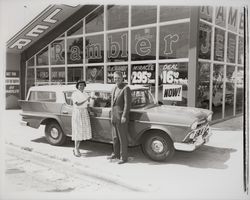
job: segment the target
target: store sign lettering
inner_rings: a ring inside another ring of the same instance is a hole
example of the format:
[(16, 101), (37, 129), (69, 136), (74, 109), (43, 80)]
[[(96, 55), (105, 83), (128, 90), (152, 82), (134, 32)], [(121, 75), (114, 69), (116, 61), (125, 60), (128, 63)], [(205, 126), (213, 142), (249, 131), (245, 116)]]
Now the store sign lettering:
[(80, 60), (81, 59), (80, 52), (80, 48), (77, 46), (72, 46), (70, 50), (71, 51), (70, 58), (72, 61)]
[(207, 16), (210, 16), (211, 15), (209, 6), (202, 6), (201, 9), (201, 13)]
[(122, 43), (121, 47), (119, 43), (112, 40), (114, 38), (111, 36), (108, 37), (108, 48), (109, 46), (108, 58), (117, 58), (119, 55), (121, 51), (121, 57), (125, 57), (125, 59), (128, 55), (127, 53), (128, 51), (128, 45), (127, 47), (128, 39), (128, 35), (126, 34), (122, 34), (120, 38), (121, 40), (121, 45)]
[(225, 11), (224, 10), (225, 8), (221, 6), (220, 6), (217, 11), (216, 16), (216, 20), (220, 22), (224, 22), (225, 18), (224, 20), (224, 13)]
[(143, 36), (137, 35), (135, 38), (137, 41), (135, 45), (135, 49), (137, 54), (141, 56), (145, 56), (151, 53), (151, 45), (150, 38), (154, 37), (151, 35), (147, 35)]
[(164, 37), (165, 44), (165, 47), (164, 54), (169, 55), (167, 54), (171, 54), (173, 53), (172, 46), (173, 42), (178, 42), (179, 38), (180, 37), (176, 34), (172, 35), (173, 34), (170, 34)]
[(182, 85), (163, 85), (163, 100), (179, 101), (182, 101)]
[[(102, 58), (101, 53), (101, 45), (97, 43), (93, 44), (91, 43), (87, 45), (86, 48), (86, 58), (89, 59), (100, 59)], [(80, 54), (80, 51), (79, 52)]]
[(64, 78), (65, 76), (65, 72), (63, 71), (53, 71), (52, 74), (52, 78)]
[(62, 55), (62, 49), (63, 49), (61, 44), (57, 43), (55, 43), (53, 44), (54, 52), (54, 57), (56, 61), (64, 61), (64, 59)]
[(235, 28), (236, 28), (237, 14), (238, 10), (237, 12), (237, 9), (232, 9), (234, 8), (230, 7), (228, 20), (228, 24)]
[[(35, 26), (32, 30), (28, 32), (25, 36), (28, 37), (28, 38), (21, 38), (19, 39), (14, 43), (9, 47), (11, 48), (15, 48), (16, 46), (19, 50), (21, 49), (27, 45), (32, 41), (32, 38), (36, 37), (37, 37), (43, 33), (43, 32), (49, 28), (50, 28), (49, 24), (54, 24), (59, 20), (53, 19), (54, 15), (55, 17), (61, 10), (63, 10), (58, 8), (44, 19), (43, 22), (48, 23), (48, 25), (43, 25), (39, 24)], [(30, 40), (29, 37), (30, 37), (31, 37)]]
[(242, 12), (240, 15), (239, 28), (240, 30), (244, 30), (244, 15)]

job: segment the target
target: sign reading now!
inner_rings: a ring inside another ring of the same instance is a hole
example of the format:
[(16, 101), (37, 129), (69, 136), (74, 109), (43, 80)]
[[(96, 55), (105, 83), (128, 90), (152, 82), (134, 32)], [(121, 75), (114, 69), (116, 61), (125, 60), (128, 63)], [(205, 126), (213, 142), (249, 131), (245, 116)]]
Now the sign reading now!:
[(168, 85), (163, 85), (163, 100), (179, 101), (182, 101), (182, 85), (170, 85), (166, 84)]

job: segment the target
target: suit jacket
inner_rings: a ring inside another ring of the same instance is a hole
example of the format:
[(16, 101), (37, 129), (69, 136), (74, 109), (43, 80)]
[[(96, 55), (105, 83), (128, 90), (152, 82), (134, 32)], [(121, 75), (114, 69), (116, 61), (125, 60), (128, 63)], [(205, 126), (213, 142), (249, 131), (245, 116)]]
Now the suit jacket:
[(121, 90), (120, 93), (115, 98), (115, 92), (117, 88), (117, 86), (112, 90), (112, 94), (111, 103), (112, 108), (111, 113), (111, 119), (112, 123), (119, 123), (121, 122), (121, 118), (124, 117), (126, 118), (126, 122), (130, 121), (129, 120), (129, 113), (131, 105), (131, 91), (129, 87), (123, 83), (122, 82), (121, 88), (120, 86)]

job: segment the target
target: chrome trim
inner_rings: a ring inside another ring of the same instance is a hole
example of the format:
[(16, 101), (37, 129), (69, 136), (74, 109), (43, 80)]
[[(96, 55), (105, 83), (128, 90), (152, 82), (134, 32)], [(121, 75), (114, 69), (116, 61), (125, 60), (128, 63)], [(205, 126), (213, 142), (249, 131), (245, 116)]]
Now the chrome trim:
[(208, 123), (204, 125), (194, 130), (193, 130), (187, 134), (185, 138), (184, 138), (182, 142), (184, 142), (192, 133), (200, 131), (202, 129), (203, 129), (202, 134), (199, 135), (203, 135), (205, 131), (205, 130), (209, 129), (209, 124)]
[(140, 123), (153, 124), (162, 125), (166, 126), (167, 125), (174, 126), (189, 127), (191, 126), (189, 125), (187, 125), (175, 123), (164, 123), (151, 121), (147, 121), (135, 120), (130, 120), (132, 121)]
[(20, 121), (20, 123), (19, 121), (20, 125), (24, 126), (28, 126), (28, 122), (24, 121)]
[(105, 117), (97, 117), (89, 115), (91, 116), (89, 117), (100, 119), (107, 120), (111, 120), (111, 118)]

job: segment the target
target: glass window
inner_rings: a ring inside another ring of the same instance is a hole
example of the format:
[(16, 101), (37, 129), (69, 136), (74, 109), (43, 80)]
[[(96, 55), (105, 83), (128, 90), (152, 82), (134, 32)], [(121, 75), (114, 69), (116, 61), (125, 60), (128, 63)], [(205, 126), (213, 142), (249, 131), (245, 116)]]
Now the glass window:
[(158, 99), (164, 104), (170, 105), (187, 106), (188, 81), (188, 63), (167, 63), (163, 64), (160, 64), (159, 73), (159, 97)]
[(26, 93), (27, 93), (30, 87), (35, 85), (35, 69), (33, 68), (29, 68), (27, 69), (27, 73), (26, 88)]
[(201, 6), (200, 9), (200, 18), (209, 22), (212, 22), (213, 11), (213, 7), (211, 6)]
[(86, 72), (87, 78), (87, 82), (92, 83), (104, 83), (104, 66), (88, 66)]
[(117, 5), (113, 6), (108, 6), (107, 17), (107, 22), (108, 30), (121, 28), (125, 28), (128, 27), (128, 6), (122, 6)]
[(46, 83), (45, 84), (49, 82), (49, 68), (37, 68), (36, 71), (36, 81), (38, 84), (42, 84)]
[(126, 31), (124, 32), (115, 33), (109, 34), (107, 36), (107, 58), (108, 62), (112, 62), (127, 61), (128, 59), (128, 32)]
[(55, 92), (45, 91), (31, 91), (30, 95), (29, 96), (29, 101), (39, 101), (52, 102), (56, 102), (56, 94)]
[(238, 64), (243, 64), (244, 62), (244, 42), (243, 37), (239, 37), (238, 40)]
[(233, 115), (234, 105), (234, 93), (235, 85), (236, 75), (235, 66), (230, 66), (228, 65), (226, 69), (226, 85), (225, 102), (225, 117), (231, 116)]
[(187, 18), (191, 17), (190, 16), (190, 7), (186, 6), (160, 6), (160, 22), (175, 20)]
[(131, 36), (131, 59), (132, 61), (141, 60), (152, 60), (156, 59), (156, 28), (143, 28), (145, 29), (133, 30), (132, 29)]
[(68, 79), (68, 83), (75, 83), (81, 80), (83, 80), (83, 67), (68, 67), (67, 72)]
[(238, 14), (239, 10), (236, 8), (231, 7), (229, 8), (228, 17), (228, 22), (227, 20), (228, 25), (228, 29), (231, 31), (237, 32), (238, 20), (239, 15)]
[(46, 48), (42, 50), (42, 51), (38, 53), (36, 58), (37, 66), (46, 65), (48, 65), (49, 61), (48, 56), (48, 47), (46, 47)]
[(65, 64), (65, 44), (64, 40), (58, 40), (51, 43), (51, 49), (50, 53), (51, 53), (50, 57), (51, 61), (51, 65), (64, 64)]
[(101, 35), (90, 36), (86, 37), (86, 44), (85, 42), (86, 48), (86, 63), (103, 63), (104, 61), (104, 36), (103, 34)]
[(209, 109), (210, 101), (210, 63), (203, 62), (199, 62), (199, 71), (198, 78), (197, 91), (197, 95), (196, 99), (197, 103), (197, 107), (207, 109)]
[(227, 48), (227, 62), (234, 63), (235, 63), (236, 59), (236, 35), (228, 32)]
[(226, 11), (227, 11), (226, 7), (220, 6), (218, 7), (216, 7), (216, 11), (214, 12), (216, 12), (215, 16), (216, 14), (215, 19), (215, 24), (217, 25), (225, 28), (226, 24)]
[(149, 90), (132, 90), (131, 93), (131, 98), (132, 98), (131, 102), (131, 106), (133, 109), (142, 108), (146, 106), (154, 104), (154, 99), (153, 99), (151, 94), (147, 91)]
[(242, 7), (240, 11), (239, 22), (239, 27), (238, 31), (239, 29), (239, 34), (243, 35), (244, 33), (244, 26), (245, 28), (244, 21), (244, 8)]
[(200, 22), (199, 33), (199, 58), (206, 59), (210, 59), (211, 57), (211, 34), (212, 30), (211, 26), (204, 23)]
[(222, 29), (215, 28), (215, 36), (214, 53), (214, 60), (219, 61), (224, 61), (224, 51), (225, 47), (224, 49), (225, 39), (225, 31), (221, 30)]
[(214, 64), (213, 73), (213, 86), (212, 93), (213, 91), (212, 98), (212, 102), (213, 120), (220, 119), (222, 118), (222, 113), (223, 95), (223, 90), (224, 90), (223, 86), (223, 82), (224, 76), (223, 77), (224, 71), (224, 66), (219, 64)]
[(32, 58), (30, 58), (27, 62), (27, 66), (35, 66), (35, 61), (33, 56)]
[(58, 84), (58, 83), (63, 84), (65, 84), (65, 67), (53, 67), (55, 68), (51, 68), (51, 81)]
[(103, 92), (91, 92), (91, 96), (96, 98), (91, 99), (90, 102), (90, 106), (93, 107), (111, 107), (111, 93)]
[(104, 29), (104, 20), (103, 13), (104, 9), (102, 5), (100, 8), (96, 10), (92, 13), (86, 17), (86, 26), (85, 24), (86, 33), (89, 33), (103, 31)]
[(236, 114), (243, 113), (244, 99), (244, 71), (243, 67), (238, 67), (236, 81)]
[(79, 38), (77, 38), (67, 39), (67, 63), (70, 64), (78, 64), (83, 63), (83, 38), (81, 37)]
[(128, 83), (128, 66), (126, 65), (116, 65), (112, 66), (107, 66), (107, 83), (114, 83), (114, 81), (113, 76), (115, 71), (121, 71), (123, 74), (123, 78), (125, 83)]
[(132, 26), (135, 26), (149, 24), (156, 23), (157, 15), (157, 6), (132, 6), (132, 14), (131, 18)]
[(160, 27), (160, 53), (159, 51), (160, 56), (159, 59), (167, 59), (184, 58), (188, 58), (189, 42), (189, 23), (185, 23), (183, 24), (177, 24), (164, 26)]
[(79, 35), (83, 34), (83, 21), (81, 21), (78, 23), (73, 27), (71, 29), (67, 31), (67, 36)]

